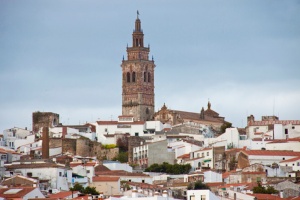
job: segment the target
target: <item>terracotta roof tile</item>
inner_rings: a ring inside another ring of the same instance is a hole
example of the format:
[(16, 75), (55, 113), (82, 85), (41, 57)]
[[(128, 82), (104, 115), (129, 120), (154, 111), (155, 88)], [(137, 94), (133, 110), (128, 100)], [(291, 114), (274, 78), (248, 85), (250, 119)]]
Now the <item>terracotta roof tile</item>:
[(300, 156), (300, 152), (289, 151), (277, 150), (242, 150), (242, 152), (248, 155), (266, 156)]
[(93, 182), (110, 182), (117, 181), (121, 178), (118, 177), (116, 177), (114, 176), (115, 177), (104, 176), (94, 176), (93, 178)]
[[(37, 188), (31, 187), (14, 187), (12, 188), (0, 188), (0, 197), (2, 197), (6, 199), (13, 198), (21, 198), (25, 196), (27, 194), (31, 192)], [(9, 192), (12, 191), (12, 193)]]
[(281, 161), (280, 163), (290, 162), (294, 162), (295, 161), (300, 160), (300, 156), (297, 156), (297, 157), (285, 160)]
[(151, 176), (141, 173), (133, 173), (122, 170), (113, 170), (109, 171), (101, 171), (95, 172), (96, 175), (109, 176), (133, 176), (137, 177), (135, 176), (145, 177), (149, 177)]
[(250, 122), (249, 121), (248, 126), (264, 126), (276, 124), (281, 124), (285, 125), (289, 124), (296, 125), (300, 125), (300, 120), (271, 120), (269, 121), (258, 121)]
[(125, 125), (123, 124), (128, 125), (126, 124), (131, 125), (136, 125), (145, 124), (145, 122), (143, 121), (125, 122), (111, 121), (97, 121), (97, 124), (100, 125)]
[[(63, 191), (59, 192), (55, 194), (50, 194), (49, 197), (52, 198), (64, 198), (68, 197), (72, 195), (72, 191)], [(73, 195), (79, 193), (78, 191), (73, 191)]]

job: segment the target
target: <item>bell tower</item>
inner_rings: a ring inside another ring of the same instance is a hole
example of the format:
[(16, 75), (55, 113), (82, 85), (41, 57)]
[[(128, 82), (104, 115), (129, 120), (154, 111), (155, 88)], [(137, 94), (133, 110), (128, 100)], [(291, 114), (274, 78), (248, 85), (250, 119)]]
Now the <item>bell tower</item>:
[(127, 61), (124, 57), (121, 65), (122, 71), (122, 115), (129, 115), (133, 116), (135, 121), (144, 121), (153, 119), (154, 111), (154, 70), (155, 66), (153, 58), (149, 60), (150, 47), (144, 47), (144, 36), (143, 31), (141, 27), (141, 21), (139, 18), (139, 13), (137, 10), (137, 17), (135, 21), (135, 28), (132, 35), (132, 47), (127, 47)]

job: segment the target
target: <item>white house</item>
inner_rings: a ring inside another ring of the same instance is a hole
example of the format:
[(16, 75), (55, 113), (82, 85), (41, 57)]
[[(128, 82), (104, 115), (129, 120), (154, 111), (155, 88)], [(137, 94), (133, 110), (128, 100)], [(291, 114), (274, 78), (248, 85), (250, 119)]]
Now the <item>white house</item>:
[(66, 172), (71, 171), (67, 169), (66, 169), (64, 165), (60, 165), (53, 162), (51, 162), (44, 160), (36, 159), (37, 160), (33, 159), (34, 160), (14, 161), (13, 163), (5, 165), (6, 169), (5, 176), (8, 177), (18, 174), (25, 176), (32, 177), (37, 177), (40, 181), (43, 180), (48, 180), (50, 184), (51, 189), (65, 190), (69, 190), (67, 176), (71, 174)]
[(37, 198), (45, 198), (45, 197), (38, 188), (34, 187), (12, 187), (8, 188), (0, 188), (0, 199), (21, 199), (25, 200)]
[(97, 121), (96, 126), (96, 132), (97, 138), (101, 138), (101, 135), (117, 134), (121, 133), (122, 134), (128, 133), (132, 136), (145, 136), (153, 134), (157, 131), (161, 131), (163, 128), (163, 124), (159, 121), (135, 121), (133, 120), (133, 116), (119, 116), (118, 121)]
[(219, 200), (220, 198), (218, 197), (209, 190), (187, 190), (187, 198), (185, 199), (190, 200)]
[(3, 131), (3, 138), (5, 145), (6, 146), (12, 149), (17, 149), (19, 146), (33, 142), (34, 142), (35, 137), (36, 136), (32, 134), (31, 131), (27, 130), (27, 128), (24, 129), (15, 127), (13, 128), (7, 129)]

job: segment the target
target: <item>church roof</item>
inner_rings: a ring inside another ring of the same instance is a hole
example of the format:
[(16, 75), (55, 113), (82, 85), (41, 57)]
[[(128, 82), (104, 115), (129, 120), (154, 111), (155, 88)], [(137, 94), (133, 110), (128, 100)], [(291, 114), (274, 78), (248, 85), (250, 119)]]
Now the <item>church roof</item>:
[(205, 114), (205, 118), (203, 119), (200, 118), (200, 113), (189, 112), (185, 111), (174, 110), (170, 110), (168, 111), (172, 111), (178, 114), (179, 114), (182, 119), (187, 119), (201, 121), (205, 121), (218, 122), (222, 122), (223, 124), (224, 120), (224, 119), (220, 117), (216, 118), (215, 117), (207, 116)]

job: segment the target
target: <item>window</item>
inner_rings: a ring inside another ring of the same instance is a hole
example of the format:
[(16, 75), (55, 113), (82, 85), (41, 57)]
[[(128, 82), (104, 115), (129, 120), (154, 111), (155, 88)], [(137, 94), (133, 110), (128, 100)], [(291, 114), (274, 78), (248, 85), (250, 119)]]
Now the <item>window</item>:
[(295, 126), (292, 126), (292, 129), (295, 129)]
[(300, 166), (300, 162), (297, 162), (297, 166)]
[(201, 195), (201, 200), (206, 200), (206, 195)]
[(90, 170), (87, 170), (87, 173), (90, 173)]
[(147, 74), (148, 73), (144, 72), (144, 82), (147, 82)]
[(59, 172), (59, 176), (61, 177), (62, 176), (62, 172)]
[(6, 154), (2, 154), (4, 155), (1, 155), (1, 160), (6, 160), (7, 159), (7, 155)]
[(209, 152), (207, 152), (207, 156), (209, 156)]
[(142, 183), (145, 183), (145, 180), (142, 180)]
[(202, 153), (202, 157), (204, 157), (204, 153)]
[(136, 73), (134, 71), (132, 74), (132, 82), (135, 82), (136, 78)]
[(149, 71), (148, 74), (148, 82), (151, 82), (151, 76)]
[(130, 82), (130, 74), (131, 73), (127, 72), (127, 82)]
[(135, 136), (139, 136), (139, 133), (137, 132), (136, 131)]

